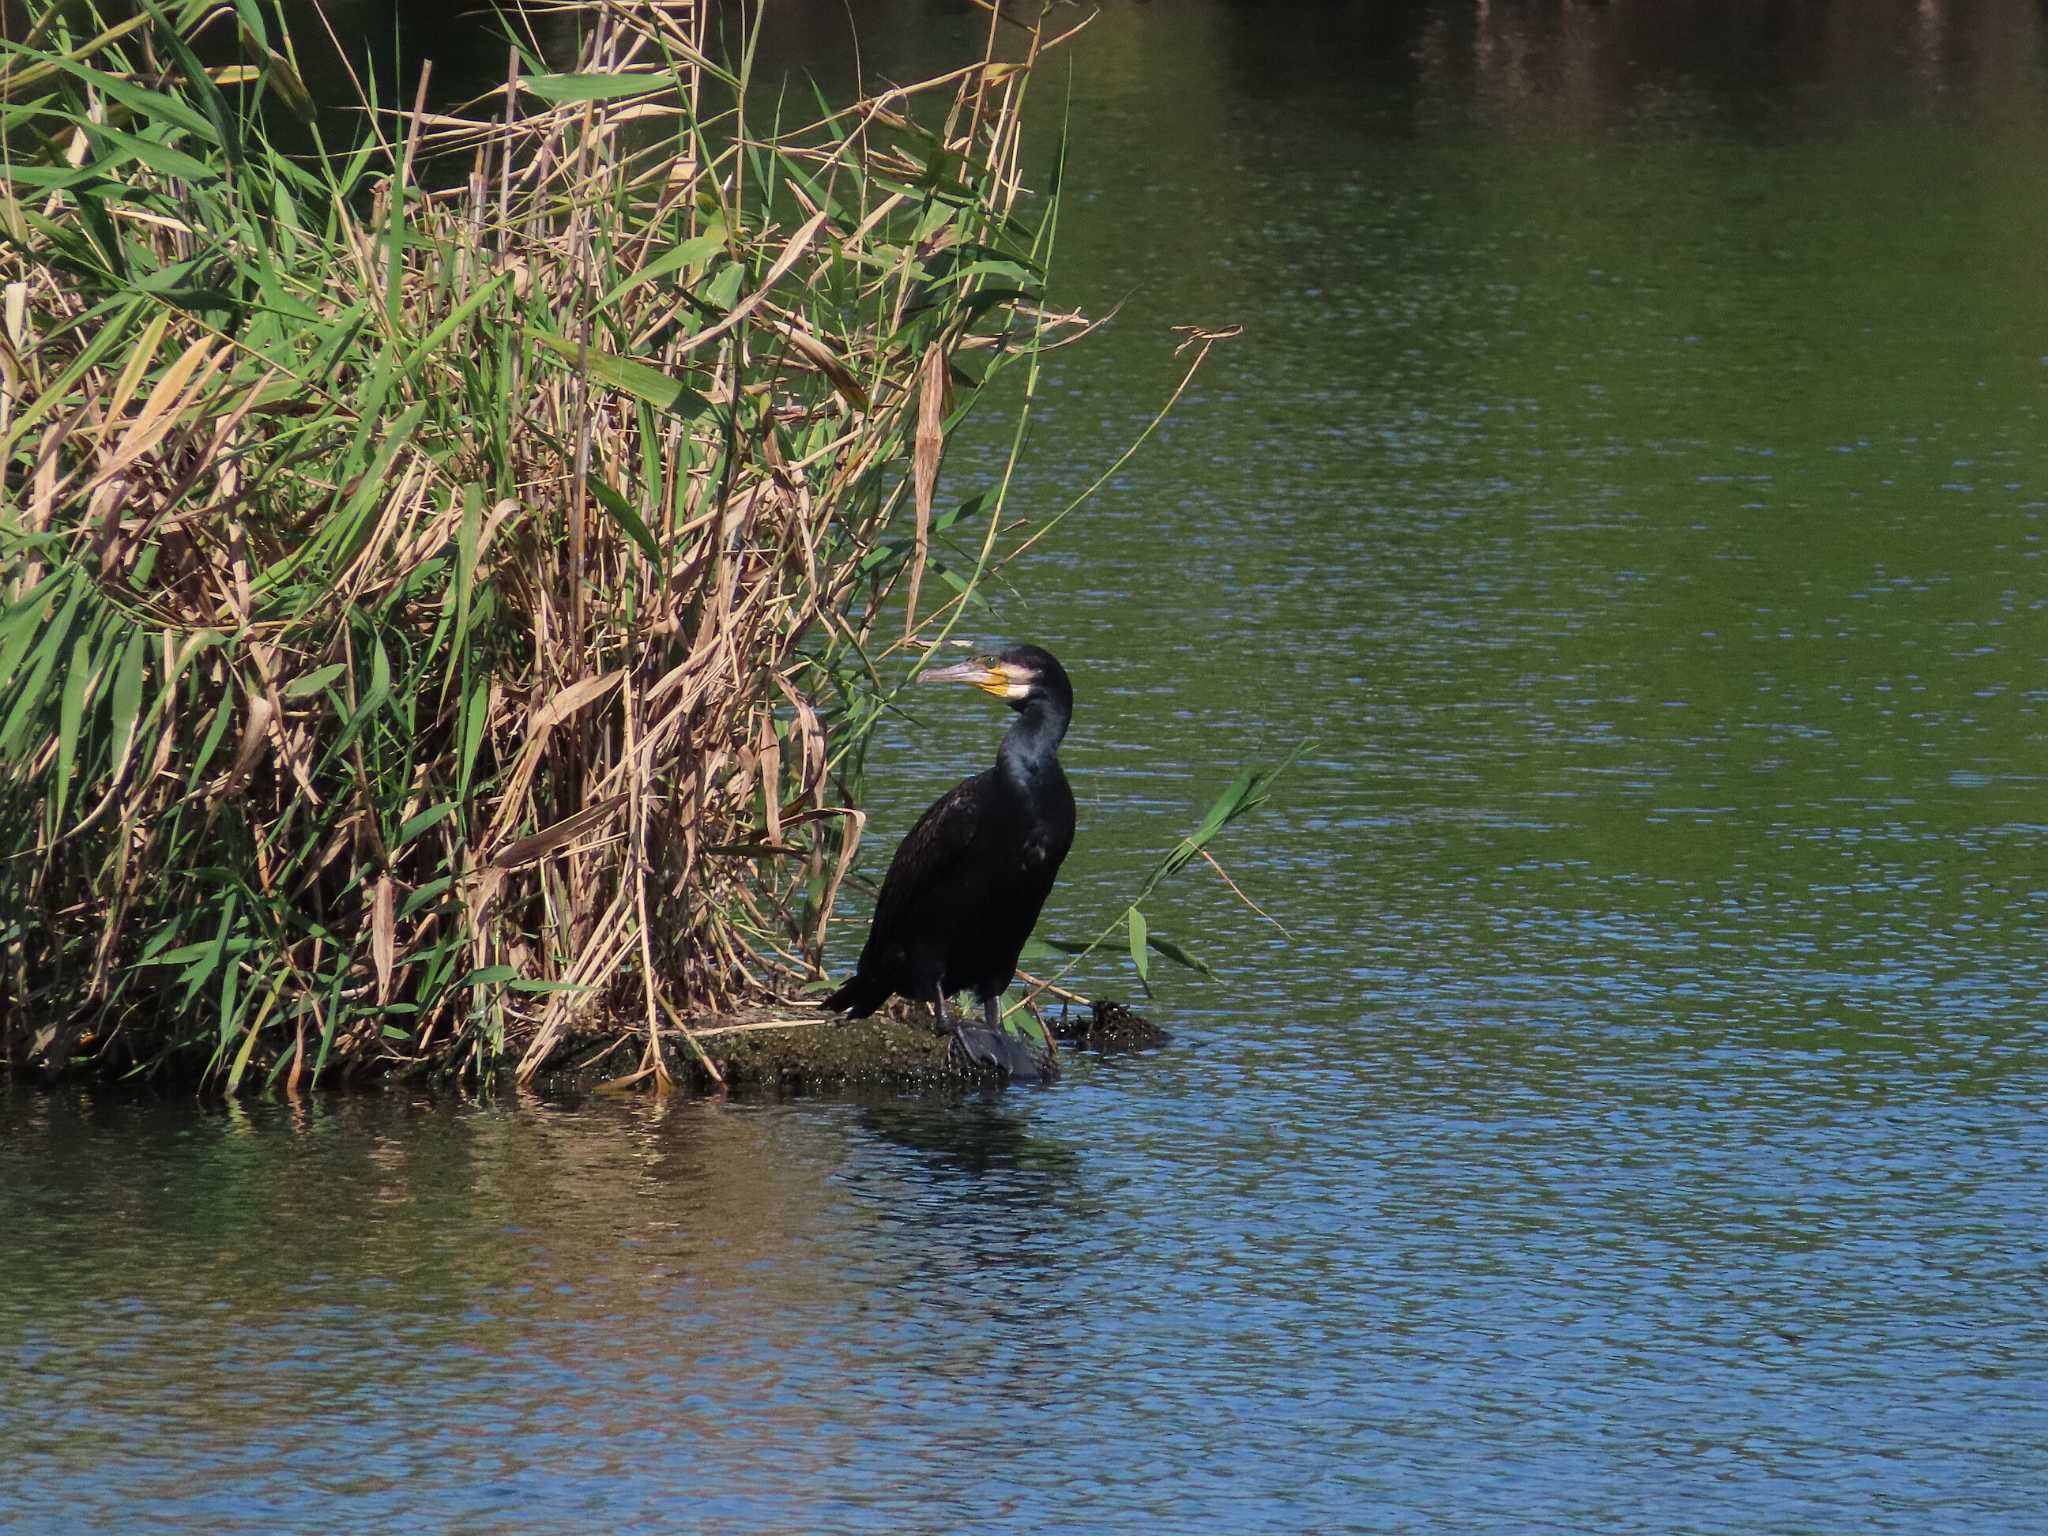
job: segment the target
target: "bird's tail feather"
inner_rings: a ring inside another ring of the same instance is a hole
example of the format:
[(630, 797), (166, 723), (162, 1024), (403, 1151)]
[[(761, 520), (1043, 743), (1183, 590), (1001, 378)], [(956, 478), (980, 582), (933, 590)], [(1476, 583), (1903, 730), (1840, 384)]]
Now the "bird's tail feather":
[(822, 1007), (857, 1018), (871, 1015), (889, 995), (891, 989), (857, 973), (824, 1000)]

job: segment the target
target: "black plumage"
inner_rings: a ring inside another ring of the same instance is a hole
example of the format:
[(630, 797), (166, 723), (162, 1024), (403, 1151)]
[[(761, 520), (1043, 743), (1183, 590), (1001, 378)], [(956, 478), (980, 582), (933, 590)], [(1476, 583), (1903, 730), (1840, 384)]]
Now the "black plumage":
[(1015, 976), (1016, 964), (1074, 838), (1076, 807), (1056, 752), (1071, 720), (1073, 695), (1068, 677), (1054, 656), (1036, 646), (1013, 646), (983, 659), (925, 672), (921, 682), (967, 682), (1008, 701), (1018, 713), (992, 767), (963, 781), (930, 807), (898, 846), (882, 885), (871, 927), (854, 976), (824, 1001), (826, 1008), (865, 1017), (893, 994), (930, 1004), (944, 1021), (944, 998), (969, 991), (982, 1003), (983, 1025), (953, 1024), (953, 1032), (970, 1057), (1018, 1077), (1050, 1075), (1051, 1063), (1002, 1029), (998, 1000)]

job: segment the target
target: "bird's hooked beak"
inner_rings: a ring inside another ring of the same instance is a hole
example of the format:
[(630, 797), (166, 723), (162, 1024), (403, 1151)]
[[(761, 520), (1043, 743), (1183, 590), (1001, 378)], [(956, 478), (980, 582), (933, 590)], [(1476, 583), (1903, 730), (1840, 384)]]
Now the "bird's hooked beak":
[(997, 698), (1014, 699), (1024, 697), (1029, 691), (1034, 677), (1028, 669), (1012, 664), (976, 659), (924, 671), (917, 680), (922, 683), (968, 683)]

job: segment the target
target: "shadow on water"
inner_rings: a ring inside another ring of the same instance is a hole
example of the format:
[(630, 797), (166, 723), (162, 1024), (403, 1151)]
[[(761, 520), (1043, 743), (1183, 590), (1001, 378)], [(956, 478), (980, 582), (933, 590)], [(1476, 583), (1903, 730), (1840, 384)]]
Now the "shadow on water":
[(1078, 1160), (1070, 1148), (1034, 1129), (1029, 1112), (1000, 1097), (989, 1095), (946, 1102), (904, 1099), (863, 1103), (858, 1120), (860, 1127), (884, 1141), (917, 1154), (934, 1175), (1003, 1176), (1001, 1182), (1012, 1184), (1024, 1181), (1042, 1185), (1048, 1196), (1071, 1188), (1078, 1176)]
[(535, 3), (421, 5), (393, 4), (388, 0), (287, 0), (286, 9), (309, 89), (316, 102), (354, 102), (357, 80), (366, 83), (384, 106), (411, 106), (423, 65), (431, 63), (429, 104), (438, 107), (472, 100), (501, 89), (507, 76), (511, 36), (523, 39), (528, 50), (550, 60), (572, 60), (579, 26), (574, 8)]
[[(1219, 0), (1188, 9), (1182, 36), (1217, 65), (1207, 90), (1251, 102), (1284, 103), (1305, 94), (1323, 106), (1340, 99), (1368, 105), (1380, 122), (1463, 99), (1540, 115), (1639, 108), (1673, 92), (1699, 94), (1731, 128), (1752, 121), (1756, 104), (1873, 87), (1978, 92), (2039, 67), (2044, 27), (2036, 0), (1984, 0), (1970, 6), (1907, 0), (1724, 4), (1700, 0), (1646, 7), (1602, 2), (1446, 5), (1440, 0), (1311, 0), (1278, 8), (1267, 0)], [(566, 63), (585, 18), (577, 7), (513, 0), (467, 6), (407, 5), (388, 0), (285, 0), (307, 83), (318, 102), (352, 101), (355, 80), (370, 81), (384, 105), (409, 104), (423, 63), (433, 62), (432, 102), (440, 106), (495, 92), (505, 80), (508, 30), (545, 58)], [(794, 71), (844, 90), (861, 70), (871, 87), (948, 66), (987, 27), (985, 12), (958, 0), (776, 0), (761, 18), (762, 72)], [(712, 0), (708, 34), (718, 57), (735, 57), (756, 18), (751, 4)], [(1144, 0), (1108, 0), (1105, 11), (1144, 10)], [(1345, 131), (1352, 119), (1343, 113), (1324, 119), (1325, 131)], [(1120, 40), (1113, 38), (1100, 56), (1117, 68)], [(1112, 17), (1097, 34), (1125, 32)], [(202, 46), (228, 48), (225, 32)]]

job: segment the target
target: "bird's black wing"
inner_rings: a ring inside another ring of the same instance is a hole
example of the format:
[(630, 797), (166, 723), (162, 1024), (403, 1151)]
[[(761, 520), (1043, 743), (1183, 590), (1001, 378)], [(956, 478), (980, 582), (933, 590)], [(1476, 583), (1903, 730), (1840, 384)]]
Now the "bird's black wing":
[(968, 777), (932, 804), (898, 845), (878, 896), (868, 943), (872, 949), (894, 941), (920, 895), (946, 879), (960, 865), (969, 861), (982, 818), (980, 808), (988, 793), (984, 774)]

